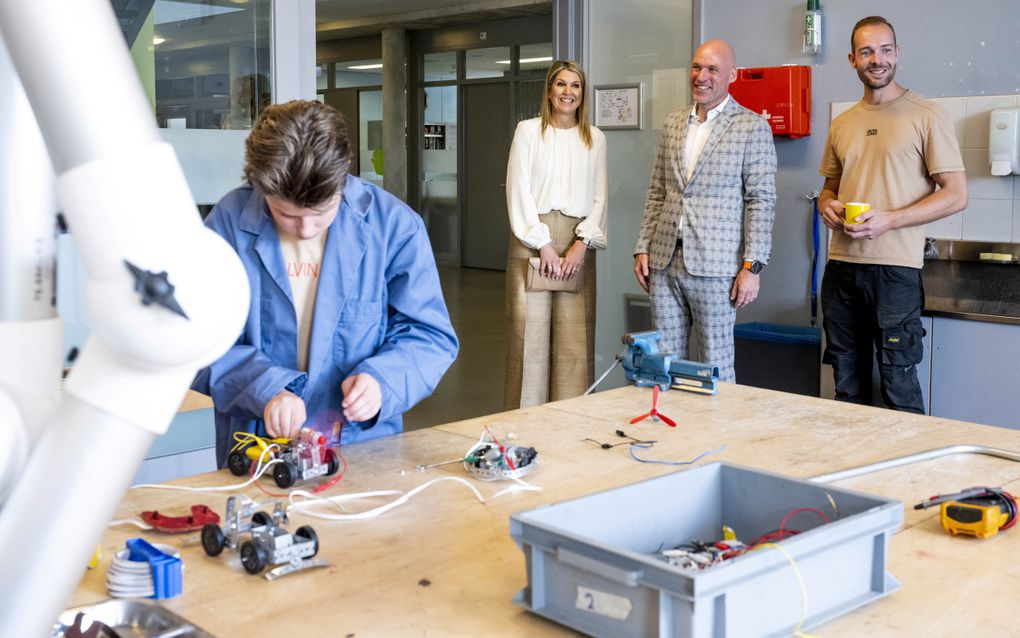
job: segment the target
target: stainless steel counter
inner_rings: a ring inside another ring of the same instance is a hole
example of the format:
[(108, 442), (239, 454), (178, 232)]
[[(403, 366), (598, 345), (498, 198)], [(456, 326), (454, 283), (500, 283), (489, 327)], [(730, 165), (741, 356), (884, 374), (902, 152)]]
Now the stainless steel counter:
[(925, 315), (944, 316), (982, 321), (1020, 325), (1020, 265), (1001, 264), (937, 259), (926, 261), (923, 270), (923, 282), (926, 298)]

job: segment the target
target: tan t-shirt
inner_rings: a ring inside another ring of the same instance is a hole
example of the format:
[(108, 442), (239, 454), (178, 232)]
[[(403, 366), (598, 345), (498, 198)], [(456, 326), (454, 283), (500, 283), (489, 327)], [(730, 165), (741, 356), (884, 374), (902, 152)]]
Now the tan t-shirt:
[[(819, 172), (824, 177), (841, 178), (837, 199), (841, 202), (867, 202), (875, 209), (896, 210), (913, 204), (934, 192), (937, 186), (930, 176), (939, 173), (964, 171), (963, 159), (952, 126), (943, 110), (923, 97), (908, 91), (897, 99), (876, 106), (860, 102), (832, 121)], [(851, 239), (842, 232), (833, 232), (829, 252), (829, 258), (849, 262), (922, 268), (926, 225), (890, 230), (875, 239)]]
[(327, 233), (323, 232), (317, 237), (307, 240), (301, 240), (297, 236), (286, 234), (277, 227), (282, 253), (293, 298), (298, 330), (297, 357), (298, 370), (308, 371), (309, 347), (317, 287)]

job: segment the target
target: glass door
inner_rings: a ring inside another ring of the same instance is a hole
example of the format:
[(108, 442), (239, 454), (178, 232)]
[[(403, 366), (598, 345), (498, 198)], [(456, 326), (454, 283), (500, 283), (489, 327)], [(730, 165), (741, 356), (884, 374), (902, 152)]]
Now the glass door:
[(430, 53), (420, 55), (419, 102), (421, 106), (417, 144), (420, 154), (419, 209), (427, 227), (437, 262), (449, 265), (499, 269), (504, 268), (508, 226), (505, 205), (505, 170), (510, 139), (516, 122), (539, 115), (545, 74), (552, 60), (552, 43), (546, 42), (516, 46), (508, 45)]
[(449, 264), (460, 264), (459, 202), (458, 195), (458, 148), (457, 137), (458, 121), (457, 52), (428, 53), (423, 56), (422, 120), (420, 140), (421, 158), (420, 212), (426, 225), (437, 262)]
[(382, 90), (360, 90), (358, 96), (358, 122), (359, 134), (358, 157), (359, 177), (383, 188), (382, 95)]
[(421, 212), (430, 235), (437, 259), (445, 263), (455, 263), (459, 258), (460, 248), (458, 222), (457, 86), (437, 86), (424, 88), (424, 118), (421, 151), (422, 180), (421, 189)]

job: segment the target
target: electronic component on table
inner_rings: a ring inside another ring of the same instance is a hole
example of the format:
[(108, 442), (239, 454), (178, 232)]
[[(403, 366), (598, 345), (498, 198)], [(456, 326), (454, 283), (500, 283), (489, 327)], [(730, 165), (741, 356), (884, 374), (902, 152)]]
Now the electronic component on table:
[[(827, 525), (830, 521), (829, 517), (819, 510), (811, 507), (798, 507), (787, 512), (780, 521), (777, 529), (766, 533), (749, 543), (745, 543), (739, 540), (733, 528), (727, 525), (722, 526), (723, 538), (717, 541), (707, 542), (696, 540), (667, 549), (656, 552), (657, 556), (667, 561), (670, 565), (689, 570), (702, 570), (736, 557), (762, 546), (767, 546), (808, 530), (791, 529), (787, 524), (797, 515), (812, 514), (818, 517)], [(835, 502), (830, 499), (835, 509)]]
[(1015, 524), (1017, 516), (1017, 502), (1015, 497), (1000, 488), (975, 487), (952, 494), (934, 496), (914, 506), (914, 509), (925, 509), (940, 504), (940, 522), (943, 528), (952, 535), (968, 535), (984, 539), (1010, 528)]
[(584, 441), (595, 443), (603, 449), (611, 449), (619, 446), (640, 444), (649, 446), (654, 444), (658, 441), (652, 440), (641, 440), (627, 434), (623, 430), (617, 429), (615, 432), (616, 436), (627, 439), (626, 441), (614, 443), (605, 443), (592, 438), (585, 438)]
[(464, 468), (472, 475), (483, 480), (518, 479), (524, 477), (532, 471), (535, 465), (538, 453), (534, 447), (512, 446), (504, 446), (495, 441), (481, 441), (468, 451), (463, 461)]
[(534, 447), (514, 446), (506, 446), (497, 439), (490, 429), (486, 426), (481, 438), (462, 458), (427, 464), (420, 464), (415, 467), (420, 473), (433, 468), (460, 462), (470, 474), (482, 480), (491, 481), (505, 479), (519, 479), (530, 473), (537, 462), (537, 451)]
[(658, 554), (672, 566), (688, 570), (701, 570), (721, 563), (746, 552), (748, 548), (744, 543), (736, 539), (732, 539), (708, 543), (696, 541), (670, 549), (663, 550)]
[[(239, 551), (243, 568), (250, 574), (258, 574), (268, 565), (283, 564), (265, 575), (268, 580), (308, 568), (329, 566), (328, 561), (312, 560), (319, 548), (317, 535), (311, 526), (301, 526), (292, 535), (281, 526), (287, 521), (281, 501), (275, 501), (272, 515), (259, 509), (262, 504), (243, 497), (230, 496), (228, 500), (225, 514), (226, 532), (217, 524), (208, 524), (203, 527), (201, 537), (203, 548), (208, 556), (218, 556), (226, 546)], [(249, 540), (241, 540), (246, 535), (250, 535)]]
[(228, 467), (235, 476), (244, 476), (249, 474), (252, 464), (261, 458), (264, 464), (274, 460), (280, 461), (273, 466), (273, 478), (279, 488), (284, 489), (291, 487), (298, 481), (308, 481), (321, 476), (335, 474), (340, 468), (339, 456), (333, 446), (329, 445), (325, 435), (312, 429), (303, 428), (298, 436), (293, 439), (280, 438), (272, 439), (260, 437), (249, 433), (239, 432), (234, 434), (235, 443), (228, 456)]

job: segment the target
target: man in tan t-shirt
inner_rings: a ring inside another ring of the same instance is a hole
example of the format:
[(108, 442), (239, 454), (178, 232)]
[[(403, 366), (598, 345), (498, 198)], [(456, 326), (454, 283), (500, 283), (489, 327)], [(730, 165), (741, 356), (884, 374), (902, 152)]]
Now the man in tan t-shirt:
[[(820, 169), (825, 180), (818, 204), (823, 221), (833, 232), (822, 288), (822, 306), (827, 344), (824, 360), (833, 366), (837, 400), (871, 404), (872, 355), (877, 351), (884, 403), (890, 408), (924, 414), (924, 405), (915, 367), (923, 357), (923, 330), (920, 317), (924, 302), (921, 274), (923, 263), (924, 225), (962, 210), (967, 204), (967, 185), (959, 146), (946, 115), (936, 105), (894, 82), (899, 51), (893, 26), (880, 16), (862, 18), (852, 30), (849, 60), (864, 86), (864, 99), (832, 122)], [(867, 202), (871, 209), (853, 215), (847, 224), (845, 202)]]

